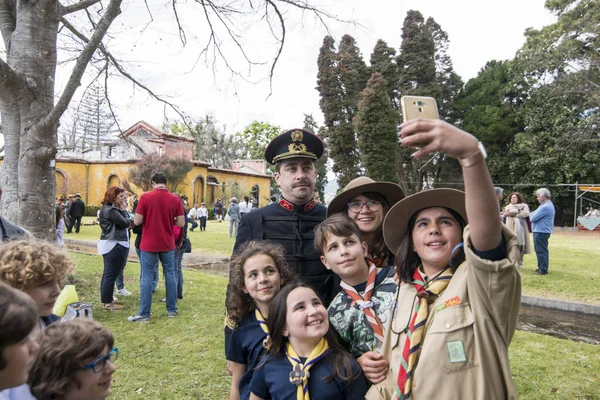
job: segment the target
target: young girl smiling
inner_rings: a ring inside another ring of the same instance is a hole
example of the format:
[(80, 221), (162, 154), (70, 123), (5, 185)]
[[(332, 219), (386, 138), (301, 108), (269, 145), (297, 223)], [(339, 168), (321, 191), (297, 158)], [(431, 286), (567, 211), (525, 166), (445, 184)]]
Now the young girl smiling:
[(510, 369), (507, 349), (515, 330), (521, 298), (521, 280), (515, 265), (520, 255), (517, 238), (498, 219), (495, 191), (485, 161), (485, 153), (475, 137), (443, 121), (420, 119), (402, 124), (401, 146), (420, 146), (413, 156), (418, 158), (431, 152), (440, 152), (458, 160), (462, 168), (465, 191), (450, 189), (427, 190), (405, 198), (390, 209), (384, 221), (383, 232), (386, 243), (396, 254), (397, 272), (402, 282), (398, 290), (397, 307), (392, 312), (391, 322), (384, 340), (384, 355), (390, 363), (390, 370), (384, 382), (371, 387), (366, 399), (428, 399), (437, 398), (460, 399), (516, 399), (516, 392)]
[(256, 241), (247, 243), (232, 261), (231, 266), (231, 290), (227, 305), (228, 316), (236, 323), (226, 352), (227, 360), (231, 362), (232, 372), (232, 382), (230, 392), (230, 400), (248, 399), (250, 395), (249, 385), (255, 368), (260, 358), (268, 348), (270, 343), (269, 331), (265, 322), (269, 315), (269, 305), (284, 284), (290, 281), (294, 275), (286, 264), (282, 247), (268, 242)]
[(364, 399), (367, 388), (367, 384), (358, 364), (351, 355), (343, 350), (331, 332), (326, 308), (316, 293), (308, 284), (301, 282), (293, 282), (285, 286), (271, 303), (267, 325), (273, 341), (267, 356), (257, 368), (251, 382), (251, 400), (272, 399), (272, 400), (285, 399), (309, 400), (311, 396), (330, 400), (343, 399)]

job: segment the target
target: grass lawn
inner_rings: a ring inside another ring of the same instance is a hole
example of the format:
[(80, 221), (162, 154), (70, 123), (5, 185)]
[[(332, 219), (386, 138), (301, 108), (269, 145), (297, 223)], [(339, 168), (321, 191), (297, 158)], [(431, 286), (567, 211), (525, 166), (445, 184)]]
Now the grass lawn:
[[(600, 268), (597, 263), (600, 258), (600, 234), (584, 232), (568, 232), (558, 231), (553, 233), (549, 241), (550, 261), (550, 273), (545, 276), (538, 276), (533, 272), (537, 267), (535, 254), (526, 255), (524, 261), (525, 267), (522, 273), (523, 295), (566, 300), (600, 305)], [(206, 232), (201, 232), (196, 230), (189, 234), (194, 253), (217, 255), (230, 257), (235, 239), (228, 237), (229, 222), (208, 221)], [(68, 239), (73, 239), (91, 241), (97, 241), (100, 236), (100, 226), (82, 226), (80, 233), (76, 234), (64, 235)], [(91, 223), (93, 218), (84, 216), (84, 223)]]
[[(96, 319), (113, 330), (120, 353), (112, 391), (114, 399), (225, 399), (228, 395), (230, 379), (226, 374), (222, 332), (226, 278), (189, 270), (184, 271), (184, 299), (178, 303), (180, 315), (168, 320), (164, 303), (157, 302), (164, 296), (164, 285), (161, 279), (158, 290), (154, 297), (151, 321), (147, 324), (134, 324), (126, 321), (126, 317), (137, 312), (139, 297), (139, 264), (129, 263), (125, 272), (127, 288), (135, 293), (130, 298), (121, 298), (127, 310), (111, 313), (102, 311), (99, 298), (99, 284), (102, 271), (102, 257), (73, 254), (77, 267), (75, 274), (80, 300), (93, 303)], [(600, 392), (600, 346), (583, 344), (527, 332), (517, 332), (510, 347), (511, 364), (520, 399), (598, 399)]]

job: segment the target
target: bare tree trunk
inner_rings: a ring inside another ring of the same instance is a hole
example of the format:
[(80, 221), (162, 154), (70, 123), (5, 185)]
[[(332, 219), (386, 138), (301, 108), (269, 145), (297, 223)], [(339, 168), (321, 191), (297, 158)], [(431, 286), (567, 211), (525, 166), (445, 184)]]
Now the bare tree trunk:
[(0, 182), (3, 188), (3, 214), (10, 220), (30, 230), (36, 237), (53, 240), (55, 236), (55, 220), (54, 216), (56, 136), (59, 117), (63, 114), (77, 87), (91, 57), (111, 23), (119, 13), (120, 0), (112, 0), (107, 8), (92, 37), (79, 56), (68, 83), (55, 107), (54, 102), (54, 83), (57, 57), (56, 53), (58, 25), (65, 9), (55, 0), (25, 0), (17, 2), (16, 8), (7, 7), (8, 2), (1, 0), (0, 5), (0, 27), (7, 51), (7, 62), (0, 60), (0, 108), (2, 112), (2, 129), (6, 144)]

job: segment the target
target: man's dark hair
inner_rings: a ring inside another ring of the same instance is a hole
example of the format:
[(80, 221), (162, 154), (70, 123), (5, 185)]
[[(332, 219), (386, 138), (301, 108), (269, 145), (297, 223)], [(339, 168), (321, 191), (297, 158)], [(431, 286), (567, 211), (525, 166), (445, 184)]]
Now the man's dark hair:
[(167, 178), (165, 173), (161, 172), (157, 172), (152, 176), (151, 181), (157, 184), (167, 184)]
[(248, 196), (244, 196), (244, 201), (249, 202), (249, 197)]

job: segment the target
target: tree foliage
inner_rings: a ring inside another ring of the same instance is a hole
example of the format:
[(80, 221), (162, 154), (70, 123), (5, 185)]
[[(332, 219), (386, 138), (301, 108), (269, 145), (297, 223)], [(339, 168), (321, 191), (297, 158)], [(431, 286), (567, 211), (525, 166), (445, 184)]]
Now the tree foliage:
[(175, 135), (188, 137), (194, 139), (194, 159), (206, 162), (212, 166), (218, 168), (230, 169), (233, 161), (242, 157), (244, 144), (235, 136), (225, 134), (225, 128), (218, 127), (214, 117), (208, 115), (198, 121), (187, 125), (182, 122), (174, 122), (164, 127), (168, 131)]
[(327, 150), (326, 138), (322, 136), (323, 134), (322, 130), (318, 129), (318, 126), (312, 114), (304, 114), (304, 120), (303, 129), (307, 130), (314, 133), (322, 139), (325, 148), (324, 152), (320, 159), (316, 161), (315, 165), (316, 171), (316, 184), (315, 186), (319, 194), (319, 198), (323, 203), (325, 192), (325, 187), (328, 183), (327, 172), (328, 148)]
[(397, 112), (393, 107), (389, 97), (388, 87), (382, 74), (375, 72), (371, 77), (361, 95), (361, 99), (358, 104), (358, 111), (355, 121), (355, 125), (358, 136), (358, 145), (366, 175), (375, 180), (397, 182), (398, 178), (396, 168), (397, 126), (399, 118)]
[(281, 133), (281, 128), (263, 121), (254, 121), (247, 125), (242, 132), (235, 134), (243, 144), (243, 149), (242, 158), (255, 159), (263, 159), (265, 149), (269, 142)]
[(364, 89), (368, 76), (368, 70), (354, 39), (349, 35), (344, 35), (336, 52), (335, 41), (329, 36), (325, 37), (318, 59), (318, 82), (317, 89), (321, 96), (320, 105), (325, 117), (325, 125), (327, 129), (327, 139), (329, 154), (333, 161), (333, 170), (337, 175), (338, 185), (344, 186), (360, 174), (360, 161), (358, 152), (355, 145), (356, 139), (353, 123), (357, 110), (360, 92)]
[[(463, 83), (460, 77), (454, 72), (451, 60), (447, 52), (449, 40), (448, 36), (432, 17), (426, 20), (419, 11), (409, 10), (404, 21), (400, 51), (396, 59), (399, 71), (398, 88), (400, 96), (411, 95), (435, 97), (441, 118), (455, 125), (458, 121), (453, 108), (455, 99)], [(429, 157), (414, 160), (409, 157), (415, 150), (411, 148), (398, 147), (398, 157), (397, 170), (402, 188), (408, 194), (417, 192), (425, 188), (434, 186), (438, 181), (455, 182), (460, 180), (460, 174), (456, 162), (448, 161), (444, 155), (434, 154)]]
[(380, 39), (379, 39), (376, 44), (371, 55), (370, 62), (370, 69), (371, 73), (377, 72), (381, 74), (387, 85), (387, 90), (390, 101), (394, 108), (399, 109), (399, 98), (398, 94), (399, 78), (398, 67), (396, 63), (396, 52), (394, 48), (388, 46), (386, 42)]
[(183, 158), (172, 158), (165, 156), (158, 155), (157, 153), (151, 153), (143, 156), (129, 172), (129, 181), (138, 187), (144, 192), (149, 192), (152, 188), (151, 183), (151, 179), (154, 174), (158, 172), (164, 172), (167, 177), (167, 186), (171, 192), (176, 193), (185, 186), (185, 179), (188, 173), (193, 167), (192, 162)]

